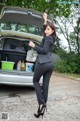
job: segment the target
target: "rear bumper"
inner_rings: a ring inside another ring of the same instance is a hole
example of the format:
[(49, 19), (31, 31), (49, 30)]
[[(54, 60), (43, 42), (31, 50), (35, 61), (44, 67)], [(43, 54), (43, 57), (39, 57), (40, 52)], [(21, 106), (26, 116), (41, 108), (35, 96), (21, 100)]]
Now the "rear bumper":
[[(10, 85), (14, 85), (27, 86), (33, 86), (31, 87), (35, 86), (33, 84), (33, 74), (25, 73), (26, 74), (17, 73), (19, 74), (15, 73), (17, 74), (12, 73), (14, 74), (7, 72), (9, 73), (5, 73), (5, 71), (1, 73), (0, 71), (0, 84)], [(42, 84), (42, 77), (40, 80), (40, 84)]]
[(33, 76), (27, 76), (17, 75), (13, 75), (1, 74), (0, 72), (0, 84), (5, 84), (12, 85), (16, 85), (29, 86), (33, 86)]

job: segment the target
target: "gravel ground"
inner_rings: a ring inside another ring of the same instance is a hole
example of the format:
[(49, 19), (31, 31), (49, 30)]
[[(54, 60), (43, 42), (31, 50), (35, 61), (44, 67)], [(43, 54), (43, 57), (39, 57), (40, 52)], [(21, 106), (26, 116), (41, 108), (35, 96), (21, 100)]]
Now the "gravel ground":
[(0, 121), (43, 121), (41, 120), (46, 121), (80, 121), (80, 81), (78, 81), (72, 80), (68, 78), (62, 77), (55, 75), (53, 75), (51, 79), (49, 91), (49, 94), (47, 107), (47, 111), (45, 111), (45, 114), (43, 118), (41, 117), (38, 119), (37, 120), (34, 116), (34, 113), (36, 113), (37, 105), (36, 95), (35, 94), (31, 96), (29, 94), (28, 96), (24, 95), (21, 96), (17, 95), (15, 97), (11, 97), (5, 96), (7, 97), (1, 97), (0, 100)]

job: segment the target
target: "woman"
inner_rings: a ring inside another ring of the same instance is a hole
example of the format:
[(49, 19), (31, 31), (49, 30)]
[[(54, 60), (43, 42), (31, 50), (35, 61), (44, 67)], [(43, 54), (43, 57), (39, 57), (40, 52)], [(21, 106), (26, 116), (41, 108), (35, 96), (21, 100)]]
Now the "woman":
[[(43, 117), (46, 106), (48, 96), (48, 92), (49, 82), (53, 69), (53, 61), (51, 53), (51, 51), (54, 45), (55, 39), (54, 40), (55, 32), (55, 28), (53, 24), (54, 23), (48, 23), (47, 20), (47, 13), (45, 13), (43, 14), (44, 24), (44, 35), (43, 40), (41, 44), (42, 45), (37, 46), (39, 45), (34, 45), (36, 44), (31, 41), (29, 42), (29, 46), (35, 49), (38, 53), (38, 57), (36, 62), (34, 74), (33, 81), (37, 97), (39, 106), (36, 114), (33, 115), (37, 118), (39, 118), (41, 114)], [(43, 86), (41, 89), (39, 82), (39, 81), (41, 77), (42, 75), (43, 77)]]

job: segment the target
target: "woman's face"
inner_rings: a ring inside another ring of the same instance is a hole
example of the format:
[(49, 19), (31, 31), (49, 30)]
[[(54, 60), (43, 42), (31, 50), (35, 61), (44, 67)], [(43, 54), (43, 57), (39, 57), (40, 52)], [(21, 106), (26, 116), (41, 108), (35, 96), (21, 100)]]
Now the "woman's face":
[(51, 34), (55, 31), (51, 29), (50, 26), (47, 26), (44, 32), (46, 36), (52, 35)]

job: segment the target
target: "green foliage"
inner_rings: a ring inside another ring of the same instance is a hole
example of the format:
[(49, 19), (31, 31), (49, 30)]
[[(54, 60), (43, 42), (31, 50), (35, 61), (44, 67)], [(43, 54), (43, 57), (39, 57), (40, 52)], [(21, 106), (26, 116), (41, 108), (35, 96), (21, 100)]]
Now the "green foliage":
[(75, 54), (73, 52), (69, 53), (65, 53), (67, 54), (65, 56), (63, 52), (63, 56), (61, 60), (59, 61), (58, 62), (55, 67), (55, 70), (62, 73), (80, 73), (80, 55), (79, 54)]
[(46, 2), (46, 0), (3, 0), (2, 3), (4, 4), (0, 6), (1, 8), (0, 7), (0, 11), (1, 9), (3, 6), (3, 5), (6, 6), (15, 6), (20, 7), (29, 8), (39, 11), (43, 12), (47, 11), (48, 13), (53, 15), (54, 17), (59, 16), (63, 16), (68, 17), (71, 12), (71, 8), (70, 10), (71, 5), (69, 4), (59, 4), (58, 1), (60, 0), (50, 0), (50, 2)]

